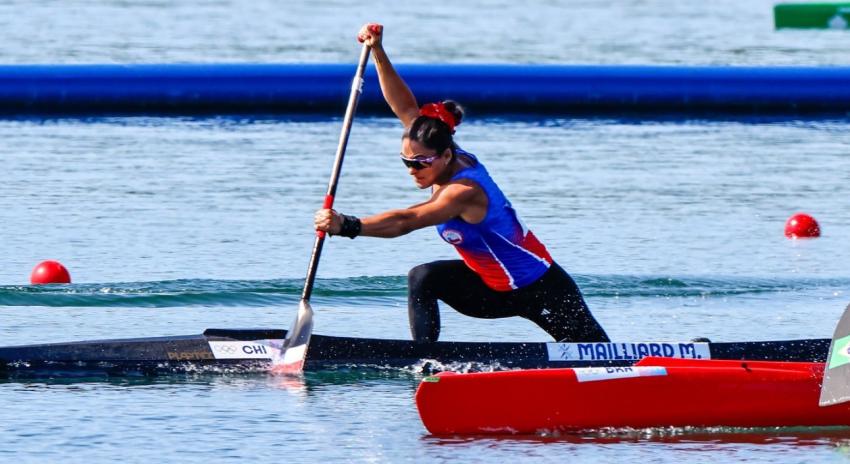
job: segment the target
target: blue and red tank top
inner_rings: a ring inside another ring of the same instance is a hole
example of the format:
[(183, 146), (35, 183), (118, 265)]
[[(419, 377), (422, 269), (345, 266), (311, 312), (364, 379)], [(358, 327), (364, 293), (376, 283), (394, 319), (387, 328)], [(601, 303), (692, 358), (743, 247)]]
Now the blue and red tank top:
[(458, 217), (436, 226), (442, 239), (454, 246), (468, 267), (475, 271), (491, 289), (498, 291), (508, 291), (524, 287), (538, 280), (549, 268), (553, 260), (544, 246), (518, 217), (507, 198), (492, 179), (486, 169), (473, 154), (457, 149), (456, 153), (467, 157), (473, 161), (473, 165), (458, 172), (450, 179), (454, 181), (468, 179), (479, 185), (487, 196), (488, 205), (485, 217), (479, 224), (471, 224)]

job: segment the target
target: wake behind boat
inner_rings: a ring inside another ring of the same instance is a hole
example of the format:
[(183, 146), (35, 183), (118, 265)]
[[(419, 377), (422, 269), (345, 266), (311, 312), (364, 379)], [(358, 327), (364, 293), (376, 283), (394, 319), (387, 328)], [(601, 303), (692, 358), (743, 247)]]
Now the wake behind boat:
[[(347, 366), (401, 368), (424, 366), (426, 370), (441, 370), (448, 366), (462, 366), (469, 370), (495, 370), (521, 368), (551, 368), (631, 365), (648, 356), (688, 359), (765, 360), (822, 362), (826, 360), (830, 339), (733, 342), (689, 342), (563, 343), (547, 342), (450, 342), (418, 343), (414, 341), (313, 335), (304, 369), (317, 370)], [(286, 337), (286, 331), (275, 329), (208, 329), (202, 334), (194, 335), (125, 339), (113, 339), (0, 347), (0, 374), (8, 378), (40, 378), (88, 376), (164, 375), (189, 372), (262, 372), (270, 368)]]

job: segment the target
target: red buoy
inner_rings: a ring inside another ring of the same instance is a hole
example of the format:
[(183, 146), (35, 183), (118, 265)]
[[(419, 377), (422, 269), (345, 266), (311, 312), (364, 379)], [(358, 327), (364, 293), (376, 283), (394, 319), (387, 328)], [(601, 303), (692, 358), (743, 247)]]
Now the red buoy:
[(31, 284), (46, 284), (57, 283), (66, 284), (71, 283), (70, 275), (67, 269), (59, 262), (51, 260), (40, 262), (33, 270), (31, 276)]
[(803, 238), (815, 238), (820, 236), (820, 227), (816, 220), (811, 216), (805, 213), (796, 213), (789, 218), (785, 225), (785, 236), (792, 239)]

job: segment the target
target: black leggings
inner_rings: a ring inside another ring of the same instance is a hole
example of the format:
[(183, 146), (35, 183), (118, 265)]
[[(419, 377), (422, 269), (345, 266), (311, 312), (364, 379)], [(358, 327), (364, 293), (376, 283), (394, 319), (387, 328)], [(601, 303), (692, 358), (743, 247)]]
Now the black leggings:
[(440, 316), (437, 300), (441, 300), (464, 315), (481, 318), (499, 318), (520, 316), (533, 321), (557, 341), (574, 342), (609, 342), (608, 336), (592, 315), (573, 279), (555, 262), (538, 281), (522, 288), (505, 292), (499, 292), (487, 287), (479, 275), (467, 267), (462, 260), (443, 260), (415, 266), (409, 273), (409, 317), (411, 332), (414, 340), (420, 342), (437, 341), (440, 333)]

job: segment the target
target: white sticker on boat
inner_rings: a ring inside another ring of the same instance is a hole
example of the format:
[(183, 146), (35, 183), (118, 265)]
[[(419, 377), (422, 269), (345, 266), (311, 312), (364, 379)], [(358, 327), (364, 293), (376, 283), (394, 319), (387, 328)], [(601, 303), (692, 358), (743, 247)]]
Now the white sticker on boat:
[(271, 346), (265, 341), (208, 341), (211, 350), (216, 359), (257, 359), (270, 360), (279, 350)]
[(698, 343), (688, 342), (684, 343), (666, 342), (639, 342), (635, 343), (547, 343), (549, 361), (636, 361), (648, 356), (690, 359), (711, 359), (709, 343)]
[(609, 367), (587, 368), (576, 368), (574, 369), (578, 382), (587, 382), (639, 377), (660, 376), (667, 376), (666, 368), (657, 366), (639, 366), (637, 367)]

